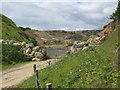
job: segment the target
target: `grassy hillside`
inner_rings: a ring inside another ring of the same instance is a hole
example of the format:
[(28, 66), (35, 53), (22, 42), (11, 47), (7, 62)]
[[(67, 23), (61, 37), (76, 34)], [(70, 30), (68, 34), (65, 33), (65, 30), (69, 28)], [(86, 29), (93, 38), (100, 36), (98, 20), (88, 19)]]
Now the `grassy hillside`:
[(21, 47), (20, 46), (16, 46), (3, 44), (2, 47), (2, 52), (3, 50), (2, 55), (2, 68), (4, 69), (10, 66), (15, 65), (15, 64), (24, 62), (31, 61), (31, 58), (25, 55), (20, 51)]
[[(96, 47), (91, 47), (88, 49), (84, 51), (81, 51), (75, 54), (65, 58), (61, 61), (55, 65), (49, 68), (45, 69), (39, 71), (39, 79), (42, 86), (43, 87), (45, 87), (46, 83), (52, 83), (54, 89), (55, 88), (57, 87), (62, 88), (117, 88), (118, 86), (118, 78), (120, 78), (120, 75), (118, 75), (118, 51), (117, 53), (118, 45), (118, 35), (120, 35), (120, 31), (118, 34), (118, 32), (120, 29), (116, 28), (112, 33), (108, 35), (106, 39), (100, 46)], [(24, 88), (35, 88), (35, 82), (34, 77), (30, 77), (29, 79), (25, 81), (17, 87)]]
[[(5, 16), (1, 14), (0, 15), (0, 23), (2, 23), (2, 28), (1, 28), (0, 29), (2, 29), (2, 35), (2, 39), (9, 40), (22, 41), (24, 41), (30, 43), (32, 42), (35, 43), (35, 40), (31, 38), (27, 35), (18, 27), (16, 25), (12, 20)], [(0, 26), (1, 27), (1, 25)]]
[[(23, 31), (18, 27), (16, 25), (12, 20), (5, 16), (1, 14), (0, 15), (0, 33), (1, 31), (0, 36), (2, 33), (2, 39), (7, 40), (22, 41), (20, 42), (24, 41), (28, 43), (35, 43), (33, 44), (37, 45), (37, 42), (33, 39), (24, 33), (24, 31)], [(21, 47), (17, 46), (7, 45), (5, 45), (3, 44), (1, 49), (0, 47), (0, 49), (2, 52), (2, 69), (6, 69), (7, 68), (12, 67), (17, 64), (21, 64), (19, 63), (23, 64), (23, 62), (30, 61), (31, 61), (31, 58), (23, 54), (20, 50)]]

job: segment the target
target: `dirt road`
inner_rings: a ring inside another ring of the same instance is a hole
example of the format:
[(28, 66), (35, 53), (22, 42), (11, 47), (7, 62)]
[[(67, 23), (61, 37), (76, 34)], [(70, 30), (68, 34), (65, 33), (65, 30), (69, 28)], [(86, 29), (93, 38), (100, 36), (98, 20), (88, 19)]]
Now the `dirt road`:
[(36, 64), (37, 65), (37, 69), (39, 70), (47, 67), (48, 65), (48, 61), (50, 60), (52, 65), (53, 64), (55, 64), (53, 63), (60, 61), (57, 59), (49, 59), (49, 60), (43, 61), (39, 61), (38, 63), (38, 61), (27, 63), (29, 64), (25, 64), (18, 67), (13, 68), (0, 72), (0, 81), (3, 81), (1, 82), (0, 83), (0, 88), (9, 87), (10, 86), (17, 85), (25, 80), (29, 77), (33, 75), (34, 74), (33, 71), (33, 65)]

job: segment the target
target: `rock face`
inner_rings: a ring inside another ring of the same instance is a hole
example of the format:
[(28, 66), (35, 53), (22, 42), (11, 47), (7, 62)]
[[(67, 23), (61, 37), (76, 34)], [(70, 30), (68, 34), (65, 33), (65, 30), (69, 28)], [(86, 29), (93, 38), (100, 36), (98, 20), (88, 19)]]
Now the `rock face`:
[(69, 52), (71, 53), (71, 54), (76, 52), (80, 50), (85, 50), (90, 46), (98, 46), (104, 39), (105, 41), (105, 35), (103, 36), (93, 37), (88, 39), (88, 40), (83, 42), (77, 41), (75, 41), (72, 47), (71, 47)]
[(46, 59), (46, 49), (44, 49), (39, 46), (34, 46), (34, 44), (32, 43), (27, 44), (26, 42), (18, 42), (11, 40), (0, 40), (0, 43), (6, 44), (15, 45), (21, 46), (21, 49), (23, 53), (33, 58), (32, 60), (34, 60), (35, 62), (35, 60), (39, 61), (44, 59), (45, 57)]

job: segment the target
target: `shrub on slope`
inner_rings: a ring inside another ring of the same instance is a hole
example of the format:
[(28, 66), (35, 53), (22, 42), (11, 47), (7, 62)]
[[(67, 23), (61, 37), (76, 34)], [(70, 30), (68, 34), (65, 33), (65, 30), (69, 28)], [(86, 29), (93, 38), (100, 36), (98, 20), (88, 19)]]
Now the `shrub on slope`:
[(20, 50), (21, 49), (20, 46), (16, 46), (3, 44), (2, 47), (2, 62), (3, 68), (7, 66), (8, 65), (12, 65), (23, 62), (30, 61), (31, 61), (31, 58), (23, 54)]

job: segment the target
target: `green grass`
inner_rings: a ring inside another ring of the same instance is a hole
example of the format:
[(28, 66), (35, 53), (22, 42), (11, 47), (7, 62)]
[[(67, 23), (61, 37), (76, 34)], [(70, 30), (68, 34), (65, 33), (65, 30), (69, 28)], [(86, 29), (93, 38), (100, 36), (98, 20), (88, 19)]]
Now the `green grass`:
[[(120, 78), (120, 76), (118, 73), (118, 55), (117, 57), (118, 52), (116, 52), (118, 45), (118, 30), (114, 30), (112, 34), (109, 35), (103, 43), (99, 46), (95, 47), (91, 47), (88, 49), (84, 51), (81, 51), (75, 54), (65, 58), (61, 61), (59, 62), (55, 65), (45, 69), (39, 71), (39, 79), (42, 86), (43, 88), (48, 83), (52, 83), (53, 88), (92, 88), (117, 88), (118, 86), (118, 78)], [(23, 88), (34, 88), (36, 87), (34, 78), (33, 76), (31, 77), (16, 87)], [(119, 34), (120, 36), (120, 31)]]
[(17, 64), (23, 63), (31, 61), (31, 58), (27, 56), (20, 51), (21, 47), (20, 46), (16, 46), (10, 45), (2, 44), (2, 69), (7, 69)]
[(24, 61), (26, 62), (22, 62), (14, 64), (4, 65), (4, 67), (1, 63), (0, 66), (1, 67), (0, 70), (5, 70), (18, 67), (25, 64), (30, 63), (30, 61)]
[(28, 43), (32, 43), (37, 44), (37, 42), (33, 39), (24, 33), (25, 32), (18, 27), (16, 25), (12, 20), (5, 16), (1, 14), (0, 15), (0, 23), (2, 23), (2, 25), (0, 25), (0, 31), (2, 31), (2, 39), (6, 40), (10, 40), (21, 41), (21, 42), (24, 41)]

